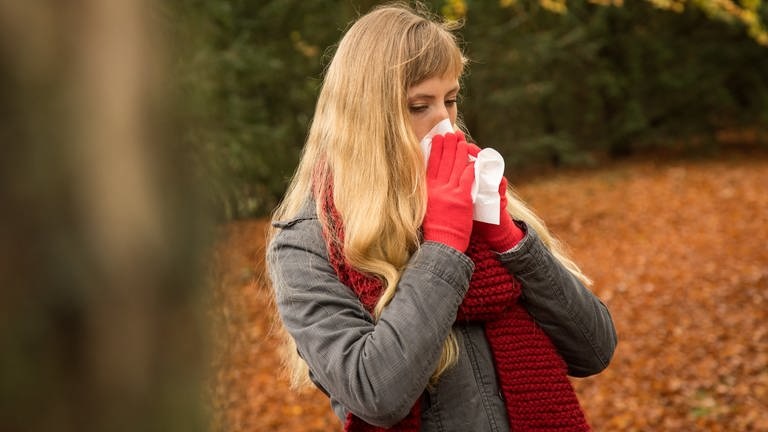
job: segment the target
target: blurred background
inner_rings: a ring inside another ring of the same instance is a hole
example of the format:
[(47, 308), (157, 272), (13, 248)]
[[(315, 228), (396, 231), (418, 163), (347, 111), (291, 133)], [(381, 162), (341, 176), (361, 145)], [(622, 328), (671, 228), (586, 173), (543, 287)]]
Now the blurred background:
[(75, 2), (2, 0), (0, 10), (0, 224), (0, 431), (133, 431), (206, 430), (203, 397), (206, 332), (202, 263), (212, 224), (183, 140), (182, 102), (173, 77), (177, 18), (170, 5), (160, 6), (142, 0), (124, 1), (79, 0)]
[[(263, 269), (265, 219), (279, 200), (294, 169), (307, 132), (325, 66), (349, 22), (380, 2), (345, 0), (187, 0), (108, 2), (97, 0), (23, 2), (0, 0), (0, 344), (0, 431), (326, 431), (340, 428), (323, 395), (316, 391), (290, 392), (280, 372), (274, 311)], [(594, 430), (768, 430), (768, 167), (768, 4), (761, 0), (432, 0), (424, 3), (439, 16), (465, 22), (459, 33), (470, 63), (459, 106), (473, 139), (504, 154), (508, 176), (521, 194), (570, 247), (614, 315), (621, 340), (613, 364), (599, 376), (574, 382)]]

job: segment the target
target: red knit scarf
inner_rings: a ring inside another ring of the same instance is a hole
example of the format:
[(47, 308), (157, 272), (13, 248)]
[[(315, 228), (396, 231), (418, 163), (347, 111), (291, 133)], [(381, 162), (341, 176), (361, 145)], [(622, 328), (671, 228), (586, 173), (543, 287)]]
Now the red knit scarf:
[[(505, 399), (511, 431), (590, 431), (571, 384), (566, 375), (567, 367), (548, 337), (519, 303), (520, 285), (501, 264), (496, 255), (483, 241), (473, 235), (467, 253), (475, 264), (468, 291), (457, 313), (457, 322), (482, 322), (493, 354), (497, 374)], [(324, 230), (331, 263), (341, 281), (355, 292), (366, 309), (371, 313), (382, 292), (382, 281), (357, 271), (347, 263), (341, 249), (344, 233), (342, 224), (329, 190), (322, 196), (324, 213), (322, 217), (326, 225)], [(407, 417), (388, 430), (368, 424), (351, 413), (347, 417), (344, 430), (350, 432), (400, 431), (417, 432), (420, 427), (420, 401), (417, 401)]]

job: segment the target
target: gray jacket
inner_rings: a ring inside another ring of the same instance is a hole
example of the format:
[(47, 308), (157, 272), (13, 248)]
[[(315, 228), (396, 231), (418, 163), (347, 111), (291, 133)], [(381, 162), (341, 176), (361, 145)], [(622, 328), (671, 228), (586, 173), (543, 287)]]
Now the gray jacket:
[[(308, 363), (313, 382), (330, 397), (332, 407), (342, 421), (350, 411), (370, 424), (389, 428), (407, 415), (414, 403), (422, 398), (422, 431), (509, 431), (510, 427), (493, 364), (492, 354), (481, 324), (454, 324), (457, 309), (469, 285), (474, 265), (468, 257), (452, 248), (436, 242), (425, 242), (413, 256), (402, 274), (396, 295), (376, 323), (351, 290), (340, 282), (330, 264), (313, 203), (309, 202), (296, 218), (275, 223), (280, 230), (270, 245), (267, 254), (280, 317), (297, 344), (300, 356)], [(608, 365), (616, 345), (616, 335), (612, 319), (605, 305), (555, 259), (534, 232), (521, 224), (527, 234), (515, 248), (499, 255), (502, 262), (521, 283), (523, 304), (539, 325), (549, 336), (569, 367), (569, 374), (580, 377), (598, 373)], [(441, 354), (443, 342), (453, 327), (460, 349), (458, 363), (443, 375), (435, 386), (426, 386)]]

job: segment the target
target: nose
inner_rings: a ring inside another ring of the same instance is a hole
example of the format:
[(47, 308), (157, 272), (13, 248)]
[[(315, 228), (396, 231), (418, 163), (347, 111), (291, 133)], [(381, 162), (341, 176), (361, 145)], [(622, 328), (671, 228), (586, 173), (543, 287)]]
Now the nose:
[(441, 103), (438, 108), (433, 111), (432, 115), (430, 120), (433, 125), (439, 122), (444, 119), (450, 119), (450, 114), (447, 108)]

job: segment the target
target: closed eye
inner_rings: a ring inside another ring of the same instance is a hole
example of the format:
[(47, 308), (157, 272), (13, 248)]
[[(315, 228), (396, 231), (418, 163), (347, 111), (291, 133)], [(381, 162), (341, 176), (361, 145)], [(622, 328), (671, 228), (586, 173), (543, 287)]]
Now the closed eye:
[(413, 106), (409, 106), (409, 108), (410, 112), (414, 113), (418, 113), (423, 112), (428, 108), (428, 105), (411, 105)]

